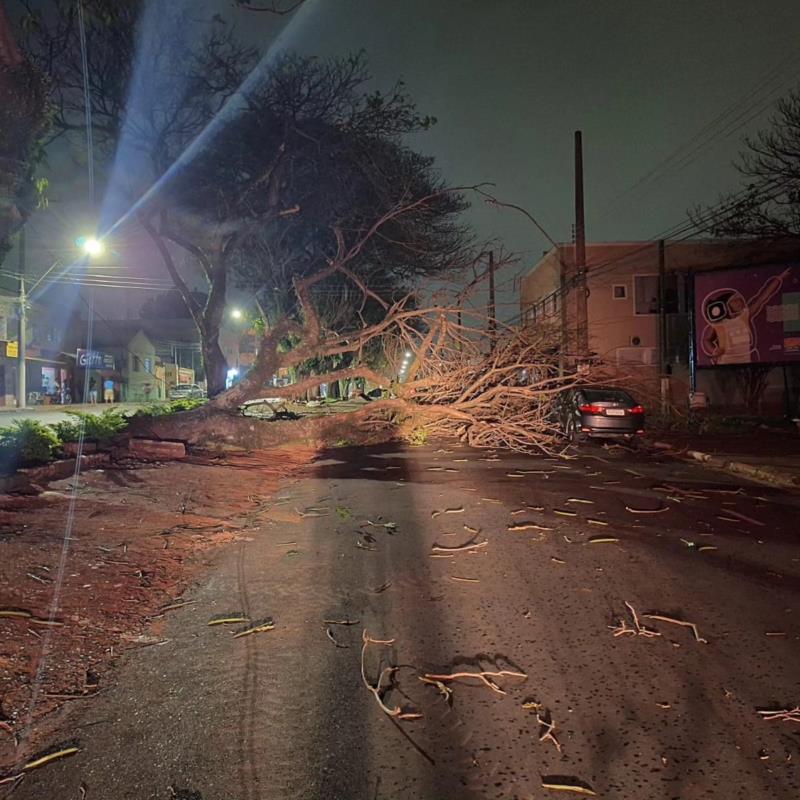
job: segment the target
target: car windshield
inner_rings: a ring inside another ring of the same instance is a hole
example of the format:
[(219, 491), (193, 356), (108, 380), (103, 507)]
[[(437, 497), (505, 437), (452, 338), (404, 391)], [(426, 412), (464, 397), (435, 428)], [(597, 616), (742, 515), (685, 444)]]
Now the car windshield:
[(612, 389), (593, 389), (583, 391), (586, 401), (590, 403), (604, 402), (623, 403), (633, 405), (635, 404), (633, 398), (626, 392), (622, 390)]

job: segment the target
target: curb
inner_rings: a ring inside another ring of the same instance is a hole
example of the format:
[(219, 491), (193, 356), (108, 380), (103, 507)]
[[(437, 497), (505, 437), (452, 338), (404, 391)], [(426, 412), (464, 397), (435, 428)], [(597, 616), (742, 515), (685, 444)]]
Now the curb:
[(757, 482), (788, 489), (800, 490), (800, 475), (792, 474), (785, 471), (762, 465), (756, 465), (724, 459), (701, 451), (689, 450), (686, 455), (709, 467), (744, 477)]

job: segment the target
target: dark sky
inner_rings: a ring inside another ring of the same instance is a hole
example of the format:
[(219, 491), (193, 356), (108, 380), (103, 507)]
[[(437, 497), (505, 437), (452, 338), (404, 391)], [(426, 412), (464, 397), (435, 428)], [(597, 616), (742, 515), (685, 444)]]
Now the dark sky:
[[(526, 207), (557, 240), (570, 240), (573, 217), (573, 130), (584, 130), (587, 237), (591, 240), (647, 239), (684, 220), (686, 209), (740, 185), (732, 165), (744, 135), (764, 125), (772, 102), (800, 79), (800, 10), (788, 0), (716, 0), (659, 2), (644, 0), (309, 0), (291, 17), (279, 19), (234, 9), (228, 0), (206, 0), (263, 50), (286, 48), (327, 57), (365, 49), (377, 85), (387, 86), (401, 76), (421, 109), (440, 120), (433, 130), (419, 136), (413, 145), (433, 155), (447, 180), (458, 185), (490, 181), (498, 198)], [(523, 257), (519, 268), (534, 263), (548, 242), (516, 211), (491, 209), (478, 201), (470, 216), (482, 237), (497, 237)], [(687, 155), (687, 159), (675, 158), (630, 192), (631, 187), (671, 155)], [(729, 108), (729, 117), (716, 119)], [(708, 125), (707, 133), (693, 140)]]

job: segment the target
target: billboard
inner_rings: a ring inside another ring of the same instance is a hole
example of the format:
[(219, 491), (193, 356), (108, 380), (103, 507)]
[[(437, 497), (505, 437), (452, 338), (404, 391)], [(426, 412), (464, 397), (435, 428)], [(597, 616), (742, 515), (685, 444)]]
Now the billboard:
[(695, 347), (698, 367), (763, 363), (800, 363), (800, 264), (774, 265), (694, 273)]

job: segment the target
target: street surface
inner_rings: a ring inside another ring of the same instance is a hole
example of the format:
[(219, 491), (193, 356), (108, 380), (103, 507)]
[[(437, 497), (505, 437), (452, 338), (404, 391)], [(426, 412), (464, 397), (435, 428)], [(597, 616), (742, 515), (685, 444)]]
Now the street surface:
[[(577, 796), (579, 787), (616, 800), (786, 799), (800, 798), (800, 723), (762, 718), (758, 709), (791, 709), (800, 704), (800, 554), (798, 544), (799, 497), (678, 462), (590, 446), (574, 461), (492, 454), (452, 446), (390, 447), (332, 450), (283, 487), (242, 539), (219, 550), (207, 575), (183, 597), (194, 602), (168, 613), (163, 645), (145, 647), (126, 656), (113, 684), (88, 701), (75, 701), (62, 740), (79, 740), (81, 753), (31, 772), (14, 792), (15, 800), (48, 798), (226, 800), (553, 798)], [(398, 667), (383, 677), (385, 706), (423, 714), (419, 719), (395, 720), (384, 712), (361, 678), (362, 632), (391, 645), (368, 644), (364, 660), (365, 677), (374, 687), (383, 666)], [(274, 617), (274, 629), (233, 638), (240, 625), (207, 625), (212, 615), (242, 612), (254, 620)], [(482, 671), (523, 673), (527, 678), (504, 676), (423, 683), (420, 676)], [(441, 550), (469, 544), (479, 546), (451, 554)], [(640, 635), (626, 603), (639, 615)]]
[(24, 409), (0, 407), (0, 427), (11, 424), (13, 420), (32, 419), (48, 424), (52, 424), (69, 418), (68, 411), (79, 411), (83, 413), (93, 413), (98, 414), (109, 408), (115, 408), (131, 414), (143, 406), (138, 403), (126, 403), (104, 404), (99, 403), (94, 405), (88, 404), (52, 405), (46, 406), (29, 406)]

